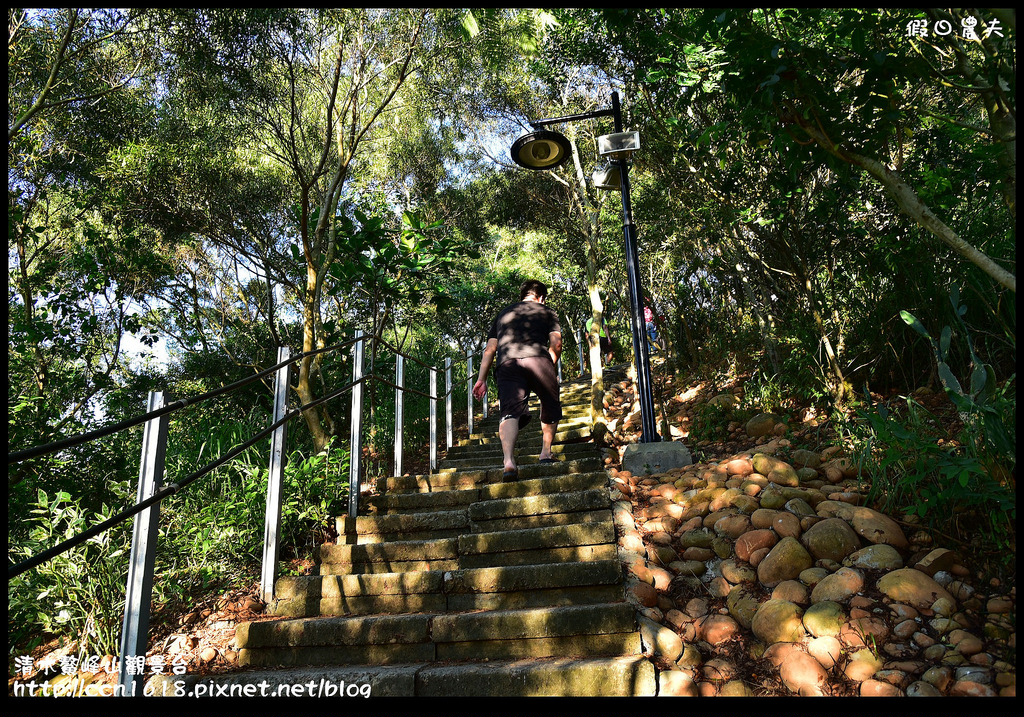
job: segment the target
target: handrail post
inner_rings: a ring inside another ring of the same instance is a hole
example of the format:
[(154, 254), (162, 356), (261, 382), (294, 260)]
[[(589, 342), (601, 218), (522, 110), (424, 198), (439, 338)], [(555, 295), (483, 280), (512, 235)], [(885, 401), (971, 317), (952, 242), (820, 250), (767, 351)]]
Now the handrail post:
[(357, 518), (359, 498), (360, 480), (363, 391), (363, 365), (364, 351), (363, 330), (356, 330), (355, 335), (357, 340), (353, 347), (353, 385), (351, 397), (351, 420), (350, 443), (349, 517), (353, 519)]
[[(268, 606), (274, 598), (280, 534), (283, 477), (286, 457), (286, 447), (287, 423), (282, 423), (271, 436), (271, 444), (266, 505), (264, 540), (260, 586), (260, 597)], [(278, 369), (275, 375), (274, 402), (272, 425), (282, 420), (286, 412), (287, 406), (290, 364)], [(277, 363), (286, 362), (290, 357), (290, 349), (286, 345), (278, 348)]]
[(447, 449), (452, 448), (454, 443), (453, 430), (453, 411), (452, 378), (452, 362), (451, 358), (445, 358), (446, 410), (446, 429)]
[[(483, 419), (487, 419), (489, 415), (489, 405), (487, 385), (485, 381), (485, 387), (484, 396), (482, 400), (482, 415)], [(484, 360), (482, 355), (481, 360), (481, 365)], [(472, 383), (472, 376), (471, 381)]]
[(474, 421), (474, 405), (472, 389), (473, 385), (473, 356), (470, 354), (467, 358), (467, 419), (468, 433), (471, 437), (473, 433)]
[(557, 363), (557, 370), (558, 380), (560, 384), (562, 381), (562, 362), (560, 356)]
[[(145, 660), (148, 644), (148, 628), (159, 517), (159, 502), (138, 513), (134, 521), (131, 557), (127, 581), (125, 610), (120, 644), (119, 683), (125, 696), (142, 694), (143, 672), (135, 663), (140, 657)], [(145, 424), (137, 494), (137, 503), (149, 499), (160, 489), (163, 479), (169, 416), (165, 415), (150, 420)], [(149, 392), (147, 414), (165, 406), (163, 392)]]
[(404, 415), (404, 357), (400, 354), (396, 354), (396, 375), (395, 408), (394, 471), (394, 476), (401, 476), (403, 465), (402, 455), (403, 449)]
[(438, 463), (437, 406), (437, 368), (432, 365), (429, 369), (429, 391), (430, 395), (429, 412), (430, 454), (430, 470), (432, 474), (436, 471)]

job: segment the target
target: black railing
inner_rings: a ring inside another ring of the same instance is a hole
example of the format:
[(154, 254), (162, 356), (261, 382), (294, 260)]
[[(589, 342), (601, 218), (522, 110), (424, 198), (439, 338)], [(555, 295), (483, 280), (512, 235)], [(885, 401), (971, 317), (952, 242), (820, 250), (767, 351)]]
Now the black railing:
[(7, 461), (9, 465), (56, 452), (68, 448), (86, 443), (139, 425), (181, 409), (221, 395), (227, 394), (252, 382), (266, 377), (283, 367), (303, 358), (352, 345), (358, 338), (346, 342), (306, 352), (258, 373), (225, 386), (194, 397), (181, 399), (160, 408), (106, 427), (87, 432), (28, 449), (8, 454)]

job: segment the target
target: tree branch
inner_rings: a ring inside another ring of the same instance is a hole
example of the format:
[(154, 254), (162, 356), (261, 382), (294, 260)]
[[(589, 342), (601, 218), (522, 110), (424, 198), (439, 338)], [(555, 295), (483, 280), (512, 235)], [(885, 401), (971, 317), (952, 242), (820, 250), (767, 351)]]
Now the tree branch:
[(961, 238), (957, 232), (937, 218), (911, 187), (904, 182), (895, 171), (876, 160), (853, 151), (845, 149), (830, 139), (817, 125), (806, 120), (793, 107), (788, 107), (788, 117), (820, 146), (834, 156), (850, 164), (861, 168), (877, 180), (896, 202), (902, 212), (940, 239), (944, 243), (983, 271), (999, 284), (1015, 292), (1015, 276), (1004, 269), (988, 256)]

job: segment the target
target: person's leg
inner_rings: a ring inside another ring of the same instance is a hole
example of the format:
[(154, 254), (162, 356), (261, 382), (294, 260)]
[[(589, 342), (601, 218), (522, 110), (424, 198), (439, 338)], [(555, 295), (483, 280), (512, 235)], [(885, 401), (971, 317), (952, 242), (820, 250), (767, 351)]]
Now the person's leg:
[(500, 421), (498, 431), (503, 453), (503, 467), (505, 472), (508, 472), (517, 470), (517, 465), (515, 459), (515, 447), (519, 430), (519, 421), (515, 418), (505, 418)]
[(553, 459), (552, 446), (557, 429), (557, 423), (545, 423), (541, 422), (542, 436), (542, 448), (539, 457), (540, 461)]
[(501, 417), (498, 430), (499, 438), (502, 448), (504, 473), (509, 474), (517, 469), (515, 450), (519, 430), (529, 416), (527, 412), (528, 404), (528, 389), (526, 379), (516, 361), (510, 361), (502, 364), (496, 369), (495, 374), (499, 397), (499, 413)]
[(536, 394), (541, 404), (540, 418), (542, 433), (542, 447), (539, 457), (541, 461), (553, 459), (552, 446), (562, 414), (560, 399), (560, 388), (554, 364), (548, 358), (538, 358), (521, 361), (528, 368), (530, 377), (529, 386)]

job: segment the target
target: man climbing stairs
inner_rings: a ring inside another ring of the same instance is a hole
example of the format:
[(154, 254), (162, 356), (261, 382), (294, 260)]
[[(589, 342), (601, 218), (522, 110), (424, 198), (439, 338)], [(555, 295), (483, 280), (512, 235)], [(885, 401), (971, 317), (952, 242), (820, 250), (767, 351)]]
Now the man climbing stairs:
[(534, 419), (520, 434), (517, 450), (519, 480), (504, 483), (496, 416), (483, 421), (474, 435), (451, 450), (435, 474), (379, 479), (366, 516), (337, 518), (338, 544), (320, 547), (317, 575), (279, 578), (270, 612), (285, 619), (241, 624), (236, 634), (240, 666), (251, 671), (222, 677), (222, 681), (242, 681), (257, 675), (275, 685), (317, 677), (338, 682), (369, 684), (373, 695), (410, 696), (597, 696), (653, 695), (656, 689), (654, 667), (644, 656), (633, 606), (625, 601), (606, 475), (600, 450), (589, 441), (589, 380), (562, 384), (563, 413), (554, 448), (558, 463), (539, 464), (540, 424)]

